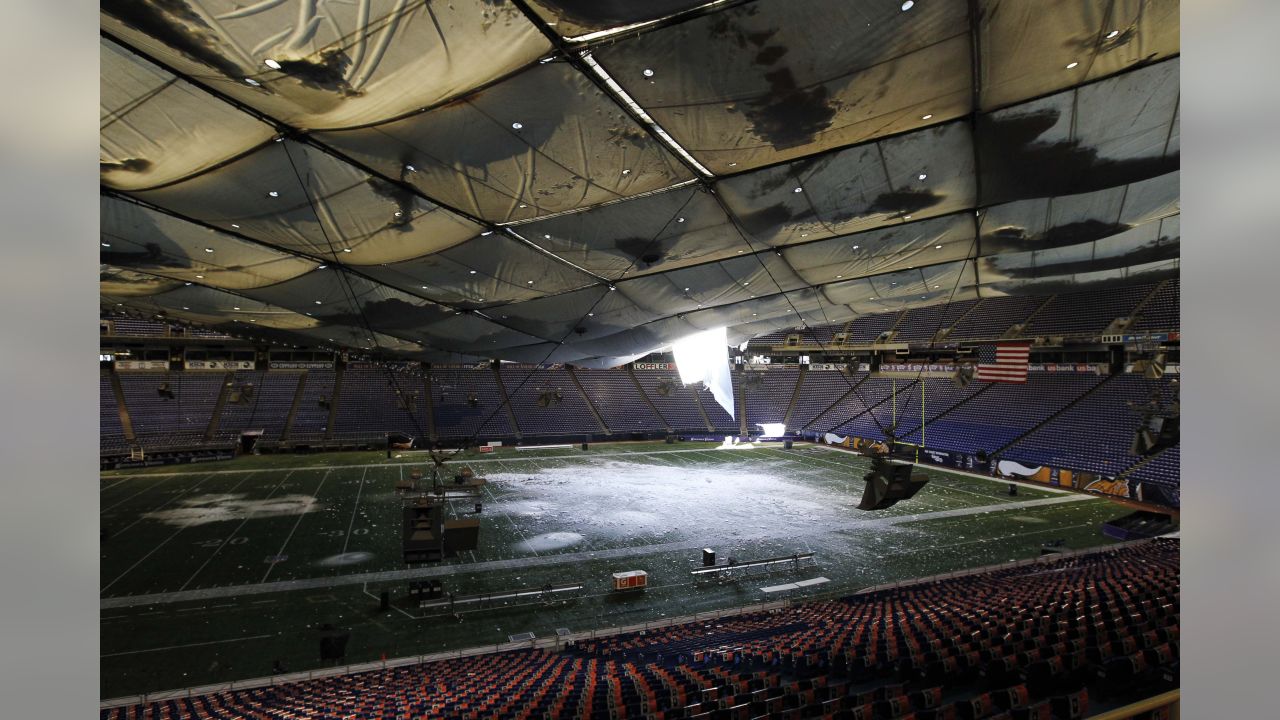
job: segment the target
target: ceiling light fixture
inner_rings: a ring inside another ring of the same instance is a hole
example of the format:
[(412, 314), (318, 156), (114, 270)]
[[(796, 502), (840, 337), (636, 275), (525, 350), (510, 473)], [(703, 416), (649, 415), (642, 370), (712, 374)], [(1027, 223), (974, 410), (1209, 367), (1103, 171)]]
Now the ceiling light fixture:
[(189, 310), (191, 309), (187, 306), (183, 306), (182, 309), (185, 310)]
[(265, 65), (272, 69), (276, 70), (280, 70), (282, 66), (279, 62), (271, 58), (269, 58), (264, 61)]
[(632, 172), (631, 171), (630, 169), (623, 169), (621, 173), (623, 176), (628, 175)]
[(793, 190), (794, 193), (800, 193), (803, 191), (802, 187), (797, 186)]
[(1076, 61), (1074, 61), (1066, 65), (1066, 69), (1072, 69), (1078, 66), (1079, 63)]
[(927, 178), (927, 174), (923, 173), (922, 173), (918, 175), (918, 179), (920, 180), (924, 180)]
[(906, 0), (902, 3), (901, 8), (902, 11), (909, 11), (914, 5), (914, 0)]
[(651, 68), (646, 68), (642, 71), (642, 75), (646, 77), (653, 77), (655, 73)]
[(935, 244), (935, 249), (942, 249), (943, 246), (940, 244), (936, 245)]
[(244, 82), (252, 86), (256, 87), (260, 87), (261, 85), (259, 82), (252, 78), (244, 77)]
[(106, 242), (101, 242), (101, 246), (104, 247), (111, 247), (111, 244)]
[(676, 219), (678, 223), (683, 223), (685, 222), (685, 218), (684, 217), (680, 217)]
[(470, 270), (468, 273), (473, 275), (478, 273), (477, 272), (476, 270)]
[(317, 300), (315, 301), (314, 301), (316, 305), (321, 305), (323, 301)]
[(1106, 35), (1106, 39), (1111, 39), (1119, 35), (1120, 31), (1118, 30), (1112, 30), (1111, 32)]
[(343, 248), (342, 251), (344, 253), (351, 253), (353, 249), (349, 248)]
[(207, 247), (203, 250), (207, 253), (213, 253), (215, 249), (208, 247)]
[(921, 117), (922, 120), (928, 120), (932, 118), (933, 114), (929, 113), (931, 114), (926, 114)]
[(269, 197), (275, 198), (279, 196), (279, 192), (277, 191), (272, 190), (267, 193)]
[(517, 130), (521, 130), (523, 127), (522, 123), (518, 122), (513, 122), (511, 126), (513, 129)]
[(861, 246), (857, 245), (853, 245), (851, 248), (853, 250), (857, 250)]
[(204, 279), (205, 276), (201, 274), (197, 274), (195, 277), (198, 279)]
[(238, 224), (232, 223), (231, 226), (233, 228), (239, 229), (240, 227)]
[(416, 172), (416, 167), (410, 164), (406, 164), (405, 169), (409, 172)]

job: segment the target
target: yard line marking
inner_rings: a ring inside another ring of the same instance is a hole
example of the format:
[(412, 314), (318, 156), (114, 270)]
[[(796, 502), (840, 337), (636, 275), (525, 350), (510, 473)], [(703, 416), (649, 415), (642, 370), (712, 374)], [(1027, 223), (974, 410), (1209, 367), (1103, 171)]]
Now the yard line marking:
[(100, 514), (103, 514), (125, 503), (146, 491), (152, 489), (157, 486), (148, 486), (141, 489), (137, 492), (121, 500), (110, 506), (100, 510)]
[[(204, 482), (210, 479), (213, 475), (206, 475), (195, 483), (195, 485), (172, 497), (167, 501), (158, 507), (139, 514), (138, 518), (131, 523), (120, 530), (110, 534), (110, 538), (117, 537), (146, 519), (145, 515), (162, 510), (171, 504), (185, 497), (198, 490)], [(249, 474), (253, 474), (252, 470)]]
[[(183, 584), (179, 589), (179, 591), (185, 590), (190, 584), (220, 552), (227, 544), (230, 540), (234, 538), (244, 526), (251, 518), (247, 515), (236, 528), (221, 542), (210, 556), (192, 574)], [(268, 499), (274, 495), (288, 480), (292, 476), (292, 472), (285, 476), (282, 480), (274, 486), (266, 498)]]
[[(188, 526), (180, 526), (174, 533), (170, 535), (158, 544), (150, 551), (101, 589), (99, 593), (103, 593), (157, 551), (184, 530)], [(235, 490), (249, 478), (245, 477), (238, 482), (227, 492), (229, 493)]]
[[(355, 517), (359, 506), (360, 498), (367, 473), (367, 467), (362, 472), (359, 488), (357, 493), (350, 520), (345, 536), (341, 554), (346, 554)], [(401, 470), (401, 478), (403, 471)]]
[[(505, 511), (500, 511), (502, 514), (525, 542), (528, 546), (528, 539), (520, 528)], [(487, 484), (482, 487), (488, 494), (492, 502), (496, 505), (499, 501)], [(539, 554), (530, 545), (529, 550), (534, 553), (534, 557), (539, 557)], [(505, 470), (505, 464), (500, 462), (499, 466)]]
[(273, 633), (252, 636), (220, 640), (169, 646), (139, 650), (127, 651), (113, 653), (100, 655), (100, 658), (106, 658), (127, 655), (157, 652), (178, 649), (246, 641), (250, 640), (275, 637)]
[(126, 477), (117, 482), (107, 486), (100, 489), (100, 493), (104, 492), (126, 482), (131, 478)]
[[(307, 513), (301, 513), (276, 555), (277, 558), (283, 555), (285, 548), (293, 536), (302, 520), (306, 517)], [(316, 500), (320, 491), (333, 469), (327, 469), (311, 499)], [(264, 582), (279, 561), (277, 559), (272, 561), (259, 582), (259, 584)]]
[[(818, 467), (806, 461), (803, 455), (789, 456), (781, 451), (771, 448), (764, 448), (763, 450), (774, 453), (781, 456), (791, 463), (807, 467)], [(925, 501), (918, 496), (912, 499), (912, 503), (918, 506), (922, 506), (927, 511), (931, 511), (946, 507), (946, 503), (938, 504)], [(817, 462), (823, 462), (840, 467), (845, 470), (858, 471), (863, 470), (856, 464), (831, 461), (816, 457), (811, 459)], [(991, 496), (980, 496), (991, 500)], [(853, 491), (855, 498), (858, 492)], [(860, 481), (862, 478), (854, 478)], [(770, 454), (770, 458), (775, 456)]]
[[(586, 456), (579, 454), (565, 454), (537, 456), (549, 460), (561, 460), (588, 457), (592, 458), (611, 457), (628, 457), (654, 455), (663, 455), (675, 453), (701, 453), (712, 452), (714, 448), (691, 448), (671, 450), (643, 451), (630, 451), (607, 453), (592, 453)], [(426, 460), (420, 460), (395, 463), (374, 463), (352, 464), (291, 468), (295, 470), (329, 470), (408, 466), (422, 465)], [(501, 462), (500, 458), (488, 458), (479, 457), (459, 459), (467, 464), (496, 462)], [(149, 473), (137, 475), (125, 475), (129, 477), (166, 477), (187, 474), (180, 472), (170, 472), (166, 473)], [(292, 469), (283, 467), (275, 468), (256, 468), (253, 472), (282, 472)], [(209, 474), (226, 474), (247, 472), (250, 470), (212, 470)], [(102, 478), (115, 478), (119, 474), (101, 474)], [(507, 461), (514, 461), (510, 457)]]
[[(695, 539), (583, 552), (546, 555), (534, 558), (526, 557), (386, 571), (377, 571), (334, 577), (326, 576), (197, 590), (107, 598), (100, 601), (100, 609), (107, 610), (119, 608), (312, 589), (330, 590), (337, 587), (372, 582), (390, 582), (431, 577), (446, 577), (458, 574), (575, 563), (595, 559), (627, 558), (672, 551), (700, 549), (706, 545), (705, 540)], [(836, 531), (880, 528), (938, 519), (1097, 500), (1091, 496), (1071, 494), (1062, 497), (1044, 498), (1011, 503), (968, 507), (898, 516), (849, 521), (837, 526), (826, 526), (788, 539), (798, 540), (806, 537), (824, 535)], [(766, 533), (738, 538), (739, 543), (772, 536)]]
[[(407, 617), (411, 619), (421, 619), (405, 611), (394, 604), (390, 604), (389, 606)], [(362, 587), (362, 591), (364, 594), (381, 602), (381, 598), (368, 592), (367, 587), (367, 581)]]
[[(925, 464), (929, 469), (948, 474), (1004, 484), (1015, 481), (1007, 478), (1001, 478), (968, 471), (950, 468), (944, 468)], [(1029, 486), (1049, 493), (1063, 495), (1077, 494), (1076, 491), (1030, 481), (1019, 481)], [(814, 443), (806, 446), (806, 449), (818, 448), (830, 452), (848, 454), (848, 452), (836, 447), (823, 444)]]

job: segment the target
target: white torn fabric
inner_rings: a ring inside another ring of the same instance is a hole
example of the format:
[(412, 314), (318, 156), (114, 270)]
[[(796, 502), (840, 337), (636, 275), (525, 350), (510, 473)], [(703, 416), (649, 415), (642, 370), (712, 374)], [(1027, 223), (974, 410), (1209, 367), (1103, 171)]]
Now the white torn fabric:
[(731, 417), (736, 419), (728, 358), (727, 332), (725, 327), (717, 327), (690, 335), (672, 343), (673, 356), (682, 382), (686, 385), (702, 381), (718, 403)]

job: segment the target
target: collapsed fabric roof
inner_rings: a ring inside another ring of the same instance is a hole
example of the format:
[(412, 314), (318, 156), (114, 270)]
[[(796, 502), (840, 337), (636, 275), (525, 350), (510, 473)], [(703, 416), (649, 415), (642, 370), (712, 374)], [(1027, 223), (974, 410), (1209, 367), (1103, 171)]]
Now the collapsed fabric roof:
[(434, 361), (464, 355), (609, 366), (698, 330), (726, 324), (732, 343), (784, 327), (845, 322), (861, 314), (975, 298), (1147, 281), (1178, 272), (1179, 53), (1177, 0), (927, 0), (850, 3), (839, 0), (584, 2), (565, 0), (360, 0), (352, 4), (313, 0), (103, 0), (101, 52), (102, 300), (104, 307), (162, 315), (298, 344), (330, 343)]

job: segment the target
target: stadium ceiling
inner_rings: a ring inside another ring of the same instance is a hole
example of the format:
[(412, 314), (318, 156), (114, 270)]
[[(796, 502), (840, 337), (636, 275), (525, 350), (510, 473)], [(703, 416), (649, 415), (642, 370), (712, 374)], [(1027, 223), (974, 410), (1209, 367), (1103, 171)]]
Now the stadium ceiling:
[(725, 324), (733, 343), (780, 328), (844, 322), (862, 314), (976, 298), (1147, 282), (1177, 273), (1179, 258), (1179, 8), (1177, 0), (719, 0), (103, 0), (101, 19), (101, 299), (104, 308), (163, 316), (289, 343), (376, 349), (397, 356), (444, 362), (464, 356), (608, 367), (700, 330)]

